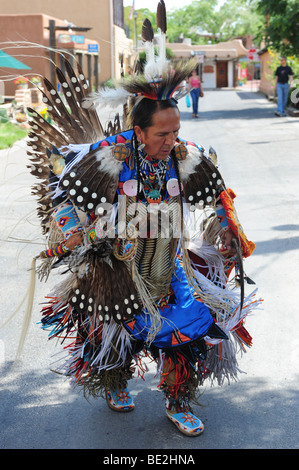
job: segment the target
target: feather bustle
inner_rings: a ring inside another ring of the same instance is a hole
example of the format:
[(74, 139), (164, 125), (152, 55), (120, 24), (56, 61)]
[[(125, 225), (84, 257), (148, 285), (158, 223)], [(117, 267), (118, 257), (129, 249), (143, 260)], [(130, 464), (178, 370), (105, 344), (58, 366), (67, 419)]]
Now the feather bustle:
[(92, 250), (96, 250), (96, 244), (89, 254), (86, 260), (78, 271), (72, 292), (70, 292), (68, 301), (71, 306), (81, 312), (85, 312), (91, 318), (96, 317), (101, 323), (110, 322), (112, 318), (118, 323), (124, 320), (132, 319), (134, 315), (141, 313), (142, 307), (138, 299), (138, 295), (132, 279), (126, 266), (123, 262), (111, 257), (111, 264), (109, 264), (102, 258), (96, 257), (96, 251), (92, 255)]

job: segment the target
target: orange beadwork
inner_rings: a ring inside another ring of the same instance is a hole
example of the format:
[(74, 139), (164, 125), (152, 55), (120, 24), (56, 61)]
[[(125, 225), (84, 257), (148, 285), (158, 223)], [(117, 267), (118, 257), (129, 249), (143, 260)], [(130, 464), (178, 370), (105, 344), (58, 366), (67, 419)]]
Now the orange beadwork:
[(255, 244), (247, 239), (242, 227), (238, 219), (234, 206), (233, 199), (235, 199), (236, 195), (232, 189), (228, 188), (226, 191), (222, 191), (220, 195), (221, 201), (224, 208), (226, 214), (229, 227), (240, 242), (242, 250), (243, 257), (245, 258), (251, 255), (255, 248)]

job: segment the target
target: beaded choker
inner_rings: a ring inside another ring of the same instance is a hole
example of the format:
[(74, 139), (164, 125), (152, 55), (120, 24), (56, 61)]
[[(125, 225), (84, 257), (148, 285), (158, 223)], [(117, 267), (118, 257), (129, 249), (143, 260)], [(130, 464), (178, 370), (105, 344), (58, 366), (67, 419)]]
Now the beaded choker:
[(140, 145), (138, 148), (139, 166), (139, 170), (143, 185), (143, 189), (144, 195), (148, 202), (154, 202), (159, 203), (162, 199), (162, 195), (161, 193), (165, 179), (166, 172), (168, 165), (169, 157), (165, 160), (151, 160), (149, 156), (145, 153), (143, 148)]

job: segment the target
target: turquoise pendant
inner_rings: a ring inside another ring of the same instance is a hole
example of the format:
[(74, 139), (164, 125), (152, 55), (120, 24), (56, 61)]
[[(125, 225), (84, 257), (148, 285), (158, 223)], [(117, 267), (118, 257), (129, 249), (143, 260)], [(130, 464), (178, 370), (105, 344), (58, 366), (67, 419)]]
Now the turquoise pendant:
[(159, 191), (155, 189), (151, 190), (150, 190), (147, 195), (147, 199), (149, 199), (153, 201), (159, 201), (161, 199), (161, 195)]

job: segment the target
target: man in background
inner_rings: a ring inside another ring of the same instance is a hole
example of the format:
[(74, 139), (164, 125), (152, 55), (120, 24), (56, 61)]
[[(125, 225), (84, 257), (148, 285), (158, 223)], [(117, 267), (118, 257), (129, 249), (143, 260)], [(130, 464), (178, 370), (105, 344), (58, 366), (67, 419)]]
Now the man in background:
[(286, 57), (282, 56), (280, 60), (281, 64), (276, 70), (275, 75), (275, 90), (277, 94), (277, 110), (275, 114), (280, 117), (282, 116), (286, 116), (285, 109), (287, 104), (289, 91), (290, 86), (292, 86), (293, 71), (292, 71), (291, 67), (286, 64)]

